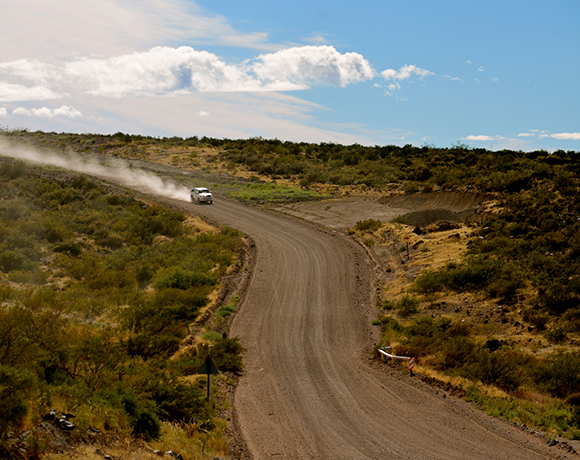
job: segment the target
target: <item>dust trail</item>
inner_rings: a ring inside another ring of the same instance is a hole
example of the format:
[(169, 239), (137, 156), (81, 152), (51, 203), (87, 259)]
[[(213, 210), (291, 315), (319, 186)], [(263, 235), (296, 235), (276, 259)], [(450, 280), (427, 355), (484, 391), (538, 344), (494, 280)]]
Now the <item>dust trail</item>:
[(179, 200), (190, 201), (189, 189), (184, 186), (167, 181), (151, 173), (132, 167), (128, 162), (118, 159), (113, 159), (105, 164), (90, 160), (69, 152), (41, 152), (31, 147), (13, 145), (0, 140), (0, 155), (42, 164), (56, 166), (109, 180), (145, 193), (149, 193)]

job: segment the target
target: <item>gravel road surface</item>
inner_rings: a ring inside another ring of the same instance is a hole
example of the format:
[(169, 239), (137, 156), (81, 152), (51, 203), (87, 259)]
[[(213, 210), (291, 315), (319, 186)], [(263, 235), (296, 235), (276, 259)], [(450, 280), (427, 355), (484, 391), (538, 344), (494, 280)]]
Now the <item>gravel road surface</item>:
[(213, 206), (189, 205), (193, 213), (236, 228), (250, 235), (256, 241), (257, 257), (249, 288), (241, 303), (231, 331), (247, 347), (246, 370), (235, 395), (236, 420), (253, 459), (511, 459), (579, 458), (556, 447), (548, 447), (545, 440), (528, 434), (505, 422), (488, 417), (460, 399), (448, 395), (399, 372), (370, 363), (373, 268), (364, 249), (343, 236), (294, 219), (217, 199)]

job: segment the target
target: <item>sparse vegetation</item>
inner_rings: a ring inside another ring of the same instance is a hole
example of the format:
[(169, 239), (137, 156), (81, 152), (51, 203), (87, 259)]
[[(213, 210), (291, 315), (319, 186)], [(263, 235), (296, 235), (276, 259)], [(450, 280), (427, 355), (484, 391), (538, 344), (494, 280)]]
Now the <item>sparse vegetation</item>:
[[(219, 402), (205, 400), (205, 383), (201, 380), (188, 381), (184, 377), (198, 371), (186, 355), (173, 357), (189, 332), (189, 327), (209, 301), (208, 297), (234, 259), (240, 236), (234, 229), (226, 228), (219, 232), (205, 233), (185, 224), (185, 216), (178, 212), (138, 200), (125, 193), (112, 190), (83, 176), (35, 169), (13, 160), (1, 160), (0, 165), (0, 213), (3, 222), (0, 238), (0, 400), (5, 413), (0, 426), (0, 456), (10, 456), (13, 430), (36, 427), (50, 409), (74, 413), (78, 433), (85, 433), (89, 428), (99, 430), (101, 436), (132, 436), (148, 441), (162, 437), (164, 423), (200, 426), (204, 423), (212, 432)], [(221, 335), (212, 350), (212, 356), (230, 371), (240, 372), (243, 349), (235, 339), (222, 339)]]
[[(131, 158), (153, 158), (155, 150), (173, 148), (167, 161), (213, 172), (245, 174), (244, 179), (222, 186), (230, 195), (254, 203), (284, 202), (315, 199), (344, 190), (383, 190), (393, 183), (406, 195), (451, 190), (483, 192), (495, 198), (497, 205), (471, 221), (468, 248), (464, 256), (420, 272), (402, 295), (381, 301), (384, 315), (375, 321), (383, 330), (382, 345), (391, 345), (396, 352), (420, 358), (418, 364), (443, 379), (459, 379), (469, 398), (490, 413), (578, 439), (580, 418), (574, 395), (578, 392), (580, 325), (580, 156), (573, 151), (491, 151), (459, 145), (449, 148), (401, 146), (373, 146), (296, 143), (262, 139), (155, 138), (118, 133), (112, 136), (24, 133), (38, 142), (58, 146), (63, 142), (70, 148), (85, 152), (98, 151)], [(214, 287), (220, 274), (196, 265), (166, 263), (156, 247), (164, 245), (179, 253), (181, 241), (194, 238), (185, 232), (178, 216), (153, 208), (134, 211), (149, 224), (103, 226), (90, 218), (99, 212), (82, 208), (71, 222), (84, 226), (81, 231), (46, 217), (90, 197), (116, 208), (133, 209), (135, 204), (120, 197), (103, 197), (99, 188), (55, 187), (44, 184), (46, 213), (40, 226), (30, 220), (17, 192), (3, 191), (0, 213), (4, 221), (19, 223), (0, 234), (0, 268), (9, 282), (25, 283), (36, 291), (53, 281), (43, 268), (48, 248), (62, 274), (59, 279), (67, 285), (67, 299), (75, 299), (83, 289), (92, 294), (74, 314), (107, 325), (117, 323), (127, 332), (122, 344), (147, 363), (171, 354), (179, 345), (184, 333), (179, 321), (190, 321), (205, 301), (203, 294)], [(157, 336), (152, 325), (158, 323), (144, 290), (148, 286), (157, 290), (153, 297), (161, 306), (168, 302), (162, 292), (171, 292), (179, 306), (167, 305), (169, 319), (162, 315), (163, 335)], [(360, 232), (368, 249), (378, 246), (374, 235), (384, 223), (371, 219), (357, 223), (351, 233)], [(464, 299), (459, 311), (428, 312), (432, 305), (449, 297)], [(71, 313), (64, 308), (73, 302), (53, 293), (63, 305), (63, 314), (47, 315), (44, 324), (56, 324)], [(6, 180), (20, 180), (24, 166), (13, 162), (1, 173)], [(397, 260), (404, 256), (409, 246), (393, 239)], [(204, 353), (203, 346), (187, 356), (189, 369)], [(34, 343), (23, 342), (23, 357), (37, 353)], [(223, 305), (217, 315), (225, 317), (236, 309), (234, 305)], [(482, 306), (477, 313), (466, 305), (474, 298)], [(134, 253), (132, 247), (144, 243), (155, 247)], [(399, 227), (410, 223), (404, 216), (392, 220)], [(14, 314), (26, 319), (27, 309), (12, 308)], [(7, 304), (15, 303), (13, 291), (7, 290)], [(34, 373), (17, 377), (33, 383)], [(40, 239), (32, 241), (27, 235), (37, 232)], [(182, 234), (164, 234), (179, 227)], [(5, 134), (20, 137), (23, 133), (17, 131)], [(541, 404), (529, 395), (541, 395)], [(96, 247), (102, 258), (90, 253)], [(99, 329), (99, 341), (107, 336)], [(491, 386), (503, 396), (494, 396)], [(51, 333), (40, 328), (38, 335)], [(160, 236), (169, 240), (160, 245)]]

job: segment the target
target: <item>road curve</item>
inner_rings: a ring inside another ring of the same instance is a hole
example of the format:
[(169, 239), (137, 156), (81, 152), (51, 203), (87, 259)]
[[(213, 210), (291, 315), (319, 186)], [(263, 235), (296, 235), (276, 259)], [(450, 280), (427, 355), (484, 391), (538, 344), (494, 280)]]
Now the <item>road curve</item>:
[(194, 213), (236, 228), (250, 235), (256, 242), (257, 258), (250, 285), (234, 321), (231, 334), (239, 337), (247, 349), (246, 370), (235, 395), (235, 406), (238, 422), (253, 459), (270, 459), (511, 459), (579, 458), (562, 450), (547, 447), (543, 441), (526, 434), (506, 423), (486, 416), (459, 399), (442, 397), (426, 385), (391, 371), (379, 373), (368, 365), (365, 349), (369, 344), (370, 279), (372, 268), (364, 250), (347, 238), (288, 218), (219, 199), (213, 206), (193, 206)]
[[(231, 334), (239, 337), (248, 351), (245, 358), (246, 370), (235, 393), (236, 418), (253, 459), (308, 460), (384, 460), (412, 459), (417, 460), (503, 460), (578, 459), (577, 455), (546, 445), (543, 440), (529, 435), (504, 422), (486, 416), (460, 399), (449, 397), (418, 381), (386, 368), (379, 371), (368, 363), (370, 330), (372, 266), (364, 249), (345, 237), (287, 217), (249, 207), (217, 197), (214, 206), (203, 206), (156, 195), (158, 200), (213, 221), (231, 226), (250, 235), (256, 243), (257, 254), (250, 283), (233, 322)], [(176, 169), (151, 164), (151, 170), (172, 176)], [(138, 167), (147, 169), (145, 162), (134, 162)]]

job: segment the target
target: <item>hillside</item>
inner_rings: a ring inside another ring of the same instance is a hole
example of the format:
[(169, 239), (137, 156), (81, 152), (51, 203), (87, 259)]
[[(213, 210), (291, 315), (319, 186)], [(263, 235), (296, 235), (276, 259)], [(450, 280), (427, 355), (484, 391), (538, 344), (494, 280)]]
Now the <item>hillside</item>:
[[(383, 335), (377, 346), (390, 346), (398, 353), (417, 357), (419, 371), (458, 388), (489, 412), (551, 433), (580, 438), (580, 416), (577, 391), (580, 386), (580, 271), (578, 259), (580, 220), (578, 154), (574, 152), (493, 152), (457, 146), (449, 149), (384, 146), (380, 147), (298, 144), (258, 139), (235, 141), (212, 139), (157, 139), (126, 135), (102, 136), (13, 132), (7, 137), (53, 148), (69, 148), (87, 155), (101, 155), (157, 163), (203, 173), (218, 192), (269, 207), (348, 233), (361, 241), (379, 264), (379, 313), (375, 323)], [(409, 247), (402, 237), (409, 235)]]
[[(235, 311), (235, 299), (225, 306), (226, 297), (217, 297), (223, 276), (232, 270), (242, 241), (236, 230), (211, 228), (206, 223), (120, 188), (74, 173), (29, 165), (2, 157), (0, 161), (0, 214), (3, 220), (0, 241), (0, 400), (4, 413), (0, 427), (0, 458), (34, 458), (46, 452), (66, 451), (88, 445), (92, 456), (96, 446), (112, 454), (124, 443), (129, 451), (140, 452), (141, 458), (155, 458), (154, 449), (178, 451), (190, 458), (198, 454), (208, 441), (207, 449), (222, 454), (228, 449), (223, 434), (226, 424), (220, 417), (232, 376), (242, 370), (241, 355), (243, 349), (236, 338), (222, 338), (219, 322)], [(212, 388), (212, 400), (206, 400), (207, 380), (196, 376), (211, 348), (211, 357), (224, 374)], [(204, 319), (207, 309), (218, 310), (214, 322)], [(195, 327), (200, 318), (205, 320), (202, 327)], [(84, 448), (73, 455), (85, 455)]]

